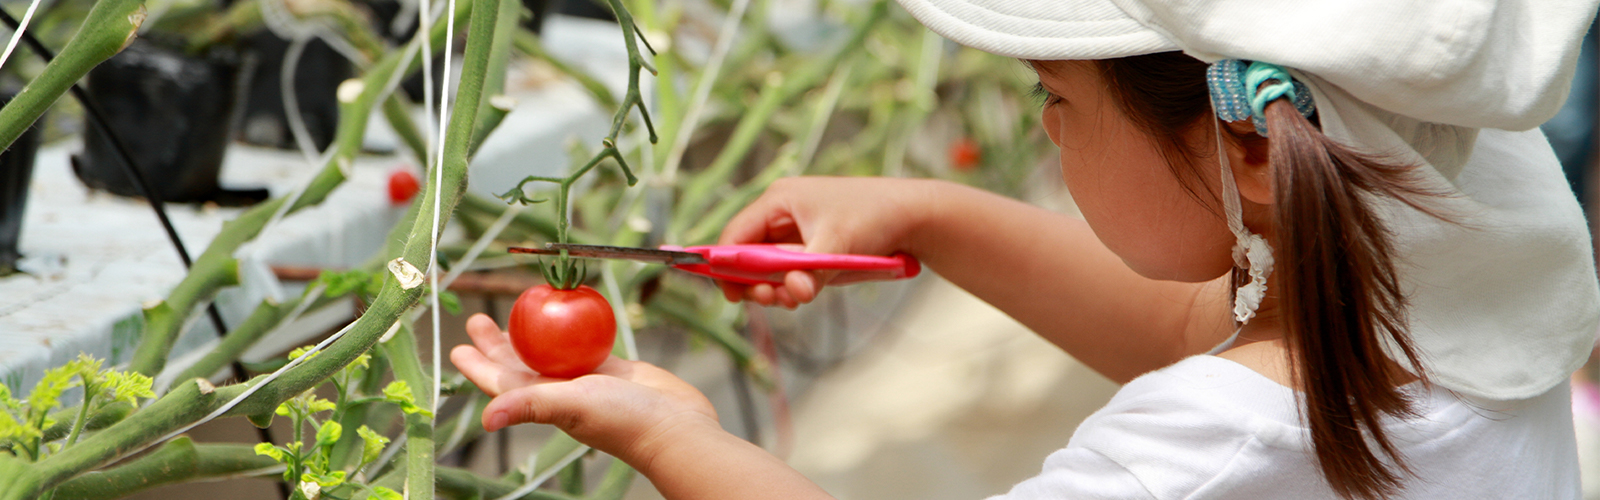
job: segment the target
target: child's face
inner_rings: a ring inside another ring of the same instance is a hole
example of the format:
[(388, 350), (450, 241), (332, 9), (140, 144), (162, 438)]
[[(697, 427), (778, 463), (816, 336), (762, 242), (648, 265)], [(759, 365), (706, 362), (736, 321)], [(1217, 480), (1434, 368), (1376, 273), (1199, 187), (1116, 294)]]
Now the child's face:
[[(1141, 275), (1154, 279), (1199, 282), (1217, 278), (1232, 268), (1231, 251), (1234, 239), (1217, 209), (1209, 209), (1187, 191), (1155, 142), (1120, 111), (1092, 63), (1080, 61), (1043, 61), (1034, 63), (1046, 95), (1041, 120), (1051, 140), (1059, 147), (1062, 176), (1082, 215), (1105, 245)], [(1200, 174), (1211, 180), (1221, 173), (1214, 159), (1215, 141), (1211, 127), (1197, 126), (1182, 138), (1199, 153)], [(1217, 193), (1200, 193), (1203, 200), (1219, 199)], [(1202, 189), (1212, 189), (1216, 182), (1205, 182)]]

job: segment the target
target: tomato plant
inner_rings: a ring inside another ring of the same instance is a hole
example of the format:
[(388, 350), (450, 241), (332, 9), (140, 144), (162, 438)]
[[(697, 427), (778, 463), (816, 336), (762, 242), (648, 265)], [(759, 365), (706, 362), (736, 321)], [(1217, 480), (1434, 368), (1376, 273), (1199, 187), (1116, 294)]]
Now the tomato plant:
[(612, 349), (616, 328), (616, 321), (610, 303), (592, 287), (581, 286), (571, 289), (558, 289), (546, 284), (533, 287), (523, 292), (516, 301), (510, 313), (509, 330), (512, 345), (525, 364), (542, 375), (561, 378), (570, 378), (589, 373), (605, 361)]
[(958, 139), (949, 146), (948, 154), (952, 167), (959, 171), (969, 171), (976, 167), (982, 160), (981, 148), (977, 142), (967, 136)]
[(392, 204), (399, 205), (409, 202), (420, 190), (420, 183), (416, 176), (411, 173), (409, 169), (399, 167), (390, 176), (387, 183), (389, 198)]

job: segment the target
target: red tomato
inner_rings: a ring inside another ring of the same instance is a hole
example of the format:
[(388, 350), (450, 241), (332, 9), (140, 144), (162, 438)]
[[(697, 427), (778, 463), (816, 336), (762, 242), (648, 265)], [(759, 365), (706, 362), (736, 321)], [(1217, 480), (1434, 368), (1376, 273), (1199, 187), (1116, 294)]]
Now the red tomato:
[(523, 292), (515, 302), (509, 317), (509, 332), (512, 345), (525, 364), (542, 375), (560, 378), (572, 378), (591, 372), (607, 359), (612, 350), (616, 329), (616, 323), (611, 306), (605, 298), (591, 287), (583, 286), (570, 290), (560, 290), (547, 285), (538, 285)]
[(951, 144), (948, 149), (948, 155), (953, 168), (960, 171), (969, 171), (976, 167), (982, 160), (981, 148), (977, 142), (967, 137), (961, 137)]
[(392, 204), (399, 205), (409, 202), (420, 190), (420, 184), (417, 178), (407, 169), (402, 168), (394, 171), (388, 179), (388, 188), (389, 198)]

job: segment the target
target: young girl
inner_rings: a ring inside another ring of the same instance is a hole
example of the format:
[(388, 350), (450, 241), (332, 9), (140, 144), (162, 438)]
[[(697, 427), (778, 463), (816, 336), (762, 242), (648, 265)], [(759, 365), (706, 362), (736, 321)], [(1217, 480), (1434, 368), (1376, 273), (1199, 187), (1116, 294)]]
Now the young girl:
[[(1039, 75), (1044, 128), (1059, 148), (1062, 174), (1083, 215), (1082, 221), (948, 182), (908, 179), (796, 178), (777, 183), (728, 224), (721, 243), (797, 242), (814, 252), (914, 255), (940, 275), (999, 308), (1123, 387), (1036, 475), (1000, 498), (1576, 498), (1579, 490), (1567, 375), (1585, 360), (1600, 318), (1600, 298), (1586, 225), (1538, 126), (1563, 102), (1580, 38), (1594, 13), (1593, 1), (1320, 0), (1285, 3), (1262, 0), (899, 0), (923, 24), (957, 42), (1028, 61)], [(644, 363), (611, 359), (595, 374), (567, 381), (540, 378), (521, 365), (494, 321), (478, 315), (466, 325), (476, 345), (457, 347), (451, 360), (481, 388), (496, 397), (483, 414), (488, 431), (523, 422), (549, 423), (642, 471), (667, 499), (826, 498), (827, 494), (776, 458), (722, 430), (704, 396), (671, 374)], [(725, 287), (728, 298), (791, 306), (810, 301), (832, 276), (795, 272), (781, 286)]]

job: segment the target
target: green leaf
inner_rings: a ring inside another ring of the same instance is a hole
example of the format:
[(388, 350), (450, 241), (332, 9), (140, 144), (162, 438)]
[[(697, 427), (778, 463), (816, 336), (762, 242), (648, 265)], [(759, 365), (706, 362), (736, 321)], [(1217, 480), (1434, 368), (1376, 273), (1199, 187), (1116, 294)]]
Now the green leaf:
[(358, 435), (363, 439), (363, 448), (361, 464), (369, 463), (377, 459), (390, 440), (384, 436), (374, 431), (364, 424), (357, 431)]
[(257, 443), (254, 447), (255, 454), (267, 456), (280, 463), (285, 463), (285, 450), (277, 447), (270, 443)]
[(313, 473), (309, 473), (302, 475), (303, 480), (308, 480), (323, 488), (335, 486), (343, 483), (346, 475), (345, 471), (335, 471), (327, 474)]
[(408, 384), (405, 381), (397, 380), (390, 383), (383, 391), (386, 401), (396, 404), (401, 407), (402, 411), (407, 414), (421, 414), (431, 418), (434, 414), (429, 410), (418, 406), (412, 391)]
[(325, 285), (324, 295), (328, 297), (340, 297), (355, 292), (367, 292), (371, 278), (371, 274), (361, 270), (341, 271), (325, 271), (317, 278), (317, 282)]
[[(301, 357), (313, 349), (315, 345), (310, 345), (306, 346), (298, 347), (288, 352), (287, 359), (292, 361)], [(321, 352), (318, 351), (312, 354), (313, 357)]]
[(330, 447), (334, 445), (340, 438), (342, 434), (342, 425), (335, 421), (328, 421), (319, 428), (316, 437), (316, 441), (319, 446)]
[(4, 384), (0, 384), (0, 409), (14, 413), (20, 413), (22, 410), (22, 402), (12, 398), (10, 389)]
[(336, 404), (328, 400), (322, 399), (312, 395), (307, 402), (306, 406), (308, 415), (336, 409)]
[(0, 442), (12, 440), (22, 440), (43, 435), (39, 430), (21, 423), (12, 415), (8, 412), (0, 412)]
[(82, 378), (82, 383), (86, 386), (96, 385), (100, 382), (101, 376), (102, 361), (80, 352), (79, 356), (72, 361), (67, 363), (63, 368)]
[(373, 496), (381, 500), (403, 500), (402, 495), (394, 490), (383, 486), (374, 486), (372, 488)]
[(292, 409), (290, 401), (285, 402), (280, 404), (275, 410), (275, 414), (282, 416), (291, 416)]
[(60, 405), (59, 397), (67, 389), (73, 386), (75, 377), (79, 374), (78, 368), (73, 362), (62, 366), (48, 370), (28, 398), (29, 414), (36, 415), (42, 414)]
[(439, 293), (440, 305), (444, 310), (452, 315), (458, 315), (462, 313), (462, 308), (459, 297), (455, 293), (447, 291), (443, 291)]
[(111, 401), (125, 401), (136, 406), (140, 398), (154, 398), (155, 394), (152, 389), (153, 380), (148, 376), (135, 372), (110, 371), (106, 373), (106, 382), (112, 390), (112, 396)]

